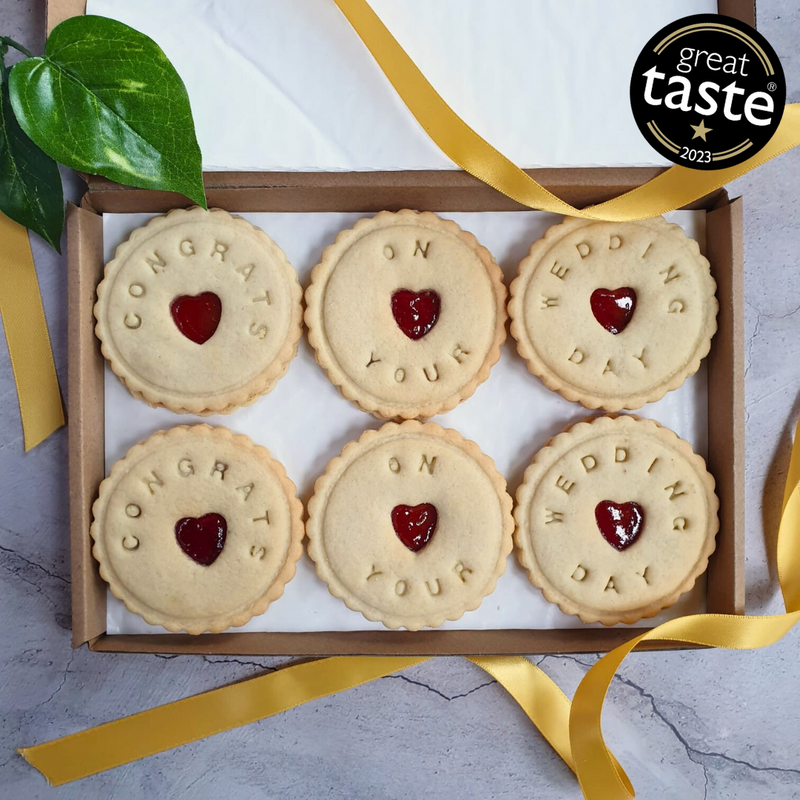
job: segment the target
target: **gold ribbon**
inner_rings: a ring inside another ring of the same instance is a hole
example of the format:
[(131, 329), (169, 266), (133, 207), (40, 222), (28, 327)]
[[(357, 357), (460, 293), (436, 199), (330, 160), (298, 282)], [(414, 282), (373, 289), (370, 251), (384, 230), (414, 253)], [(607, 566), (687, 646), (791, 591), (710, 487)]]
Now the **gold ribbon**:
[(334, 0), (372, 55), (402, 100), (429, 136), (452, 161), (469, 173), (525, 206), (559, 214), (607, 221), (627, 221), (657, 216), (681, 207), (713, 191), (800, 143), (800, 104), (787, 105), (780, 126), (768, 144), (756, 155), (735, 167), (704, 172), (675, 165), (647, 183), (609, 201), (580, 210), (564, 202), (540, 185), (482, 138), (458, 116), (434, 89), (365, 0)]
[(49, 336), (27, 230), (22, 226), (0, 213), (0, 310), (17, 390), (26, 451), (31, 449), (64, 424), (62, 404)]
[[(334, 657), (286, 667), (278, 671), (172, 703), (34, 747), (19, 750), (20, 754), (54, 785), (60, 785), (206, 737), (272, 716), (310, 701), (358, 686), (429, 660), (425, 657)], [(554, 682), (541, 670), (523, 657), (475, 657), (469, 659), (497, 680), (513, 697), (569, 767), (574, 771), (568, 728), (570, 703)], [(621, 767), (613, 762), (622, 775)]]
[[(608, 687), (623, 659), (642, 641), (670, 640), (705, 646), (747, 649), (763, 647), (782, 638), (800, 618), (800, 427), (798, 423), (786, 487), (778, 544), (778, 571), (787, 611), (785, 615), (746, 617), (706, 614), (672, 620), (611, 651), (592, 667), (579, 685), (572, 706), (553, 681), (528, 660), (521, 657), (477, 657), (469, 659), (494, 677), (508, 691), (576, 775), (588, 800), (625, 800), (635, 794), (629, 780), (604, 743), (601, 728), (601, 711)], [(54, 784), (60, 784), (264, 718), (428, 660), (424, 658), (337, 657), (301, 664), (161, 707), (19, 752)], [(585, 218), (621, 221), (651, 217), (676, 209), (714, 190), (800, 143), (800, 104), (787, 106), (779, 129), (765, 148), (752, 158), (734, 168), (705, 172), (675, 166), (644, 185), (608, 202), (579, 211), (551, 194), (488, 144), (461, 120), (434, 90), (364, 0), (335, 0), (415, 117), (431, 137), (456, 164), (525, 206)]]

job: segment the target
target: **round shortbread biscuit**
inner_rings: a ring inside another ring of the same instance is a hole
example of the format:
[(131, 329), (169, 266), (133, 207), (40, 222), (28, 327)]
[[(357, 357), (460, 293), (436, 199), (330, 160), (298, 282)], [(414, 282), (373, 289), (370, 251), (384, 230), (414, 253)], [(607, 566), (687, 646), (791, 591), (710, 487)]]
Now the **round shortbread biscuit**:
[(574, 425), (548, 442), (529, 466), (517, 494), (515, 540), (521, 562), (533, 584), (541, 589), (546, 599), (558, 605), (564, 613), (577, 615), (585, 622), (599, 622), (608, 625), (650, 617), (676, 602), (706, 569), (719, 526), (715, 481), (706, 469), (704, 460), (693, 452), (688, 443), (654, 421), (624, 416), (599, 418)]
[(194, 208), (188, 210), (176, 209), (138, 229), (118, 248), (114, 259), (106, 265), (104, 278), (98, 287), (95, 309), (96, 331), (109, 364), (131, 393), (152, 405), (166, 407), (178, 413), (228, 413), (270, 391), (285, 372), (296, 353), (302, 332), (302, 291), (295, 272), (282, 251), (262, 230), (223, 210)]
[(638, 408), (663, 397), (697, 371), (715, 333), (718, 304), (715, 296), (716, 286), (706, 258), (701, 255), (697, 242), (687, 237), (679, 226), (667, 223), (663, 218), (621, 223), (599, 222), (568, 218), (532, 245), (511, 285), (509, 307), (512, 335), (530, 370), (551, 389), (589, 408), (600, 408), (611, 412)]
[(513, 519), (505, 482), (490, 459), (476, 445), (456, 432), (434, 424), (408, 421), (401, 424), (388, 423), (378, 431), (367, 431), (329, 463), (323, 476), (319, 478), (308, 506), (308, 553), (315, 563), (318, 576), (327, 583), (330, 592), (370, 620), (383, 622), (387, 627), (412, 630), (439, 626), (477, 608), (494, 589), (498, 577), (504, 572), (512, 544)]
[(242, 624), (265, 611), (271, 602), (281, 596), (302, 552), (302, 506), (282, 465), (246, 436), (203, 424), (160, 431), (130, 449), (101, 484), (93, 509), (93, 553), (113, 594), (149, 623), (193, 634), (222, 631)]
[(314, 269), (306, 295), (306, 323), (317, 360), (344, 396), (382, 419), (425, 418), (448, 411), (473, 394), (478, 385), (487, 379), (492, 366), (497, 362), (506, 333), (505, 289), (500, 268), (473, 235), (431, 213), (406, 210), (396, 213), (382, 212), (370, 219), (360, 220), (352, 229), (341, 232)]

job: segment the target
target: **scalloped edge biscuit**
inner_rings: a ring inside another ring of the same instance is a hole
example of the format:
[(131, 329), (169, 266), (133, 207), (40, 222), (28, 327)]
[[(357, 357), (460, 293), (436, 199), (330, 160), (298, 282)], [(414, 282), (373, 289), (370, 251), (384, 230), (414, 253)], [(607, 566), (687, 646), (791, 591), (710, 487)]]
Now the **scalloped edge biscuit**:
[[(140, 615), (148, 624), (161, 626), (171, 632), (182, 632), (194, 635), (205, 633), (220, 633), (232, 627), (240, 627), (254, 617), (265, 613), (270, 604), (282, 596), (286, 585), (296, 575), (296, 565), (302, 555), (304, 534), (303, 505), (298, 498), (295, 485), (288, 476), (284, 467), (266, 448), (253, 442), (247, 435), (235, 433), (227, 428), (200, 423), (195, 425), (181, 425), (158, 431), (130, 448), (124, 457), (115, 462), (109, 474), (101, 483), (92, 508), (93, 521), (89, 532), (94, 542), (92, 553), (99, 564), (100, 575), (107, 583), (112, 594), (123, 603), (130, 612)], [(290, 514), (290, 543), (284, 565), (266, 592), (254, 600), (250, 606), (240, 612), (208, 620), (203, 624), (183, 624), (179, 619), (162, 615), (158, 611), (140, 603), (106, 568), (103, 534), (103, 521), (107, 501), (119, 481), (127, 475), (128, 468), (165, 444), (188, 436), (206, 438), (210, 441), (224, 439), (232, 440), (239, 447), (249, 450), (279, 481), (289, 504)]]
[[(101, 343), (101, 351), (112, 370), (134, 397), (143, 400), (152, 407), (163, 407), (179, 414), (196, 414), (202, 416), (230, 413), (243, 406), (251, 404), (261, 396), (270, 392), (285, 374), (298, 351), (303, 329), (303, 292), (295, 271), (282, 249), (261, 229), (239, 216), (218, 208), (204, 209), (197, 205), (187, 209), (177, 208), (153, 218), (145, 225), (135, 229), (127, 239), (117, 247), (114, 258), (106, 264), (102, 279), (97, 288), (97, 299), (93, 310), (96, 321), (95, 332)], [(163, 228), (170, 228), (174, 222), (192, 221), (195, 216), (200, 221), (209, 219), (208, 214), (256, 235), (271, 254), (277, 268), (284, 270), (290, 279), (292, 311), (288, 332), (283, 344), (275, 358), (264, 370), (243, 386), (213, 398), (206, 398), (171, 400), (165, 392), (156, 390), (117, 358), (110, 344), (112, 340), (105, 311), (107, 291), (120, 262), (143, 241), (156, 235)]]
[[(308, 501), (306, 529), (308, 555), (314, 563), (317, 576), (325, 582), (331, 595), (343, 601), (348, 608), (361, 614), (370, 621), (382, 623), (390, 629), (404, 628), (411, 631), (439, 627), (445, 622), (460, 619), (464, 613), (477, 609), (494, 590), (498, 579), (505, 572), (508, 558), (513, 549), (514, 522), (512, 512), (513, 501), (508, 493), (505, 478), (497, 469), (493, 459), (481, 451), (478, 445), (452, 429), (443, 428), (435, 423), (408, 420), (401, 423), (389, 422), (377, 430), (367, 430), (356, 440), (349, 442), (338, 455), (329, 461), (324, 472), (315, 483), (312, 498)], [(478, 597), (451, 613), (418, 619), (412, 624), (406, 619), (382, 613), (346, 590), (337, 579), (326, 558), (320, 543), (322, 522), (330, 493), (345, 470), (360, 454), (366, 446), (380, 439), (386, 439), (399, 432), (412, 432), (440, 438), (462, 450), (480, 466), (489, 479), (499, 498), (503, 519), (502, 544), (494, 572)]]
[[(576, 402), (591, 410), (600, 409), (607, 412), (638, 409), (647, 403), (658, 401), (668, 392), (678, 388), (699, 369), (701, 362), (709, 353), (712, 339), (717, 330), (717, 317), (719, 306), (716, 296), (716, 282), (710, 272), (710, 262), (701, 254), (697, 241), (687, 236), (680, 226), (666, 221), (662, 216), (629, 223), (605, 223), (566, 216), (562, 222), (550, 227), (543, 236), (532, 244), (527, 255), (520, 263), (517, 277), (512, 281), (509, 291), (508, 313), (511, 320), (510, 331), (521, 357), (526, 361), (529, 371), (541, 380), (549, 389), (558, 393), (569, 401)], [(614, 225), (615, 231), (627, 225), (642, 225), (651, 227), (663, 234), (679, 237), (682, 245), (687, 243), (707, 279), (709, 302), (705, 333), (683, 369), (665, 377), (663, 381), (648, 392), (626, 395), (600, 395), (578, 388), (552, 370), (539, 355), (528, 333), (524, 318), (523, 301), (528, 284), (540, 262), (554, 245), (578, 228), (598, 224)]]
[[(334, 242), (325, 248), (320, 261), (312, 270), (311, 279), (305, 294), (306, 309), (304, 318), (308, 331), (308, 338), (318, 363), (343, 396), (365, 411), (383, 420), (424, 419), (447, 412), (473, 395), (479, 385), (486, 381), (492, 368), (500, 358), (502, 345), (507, 338), (506, 327), (506, 290), (501, 269), (489, 251), (479, 243), (475, 236), (450, 220), (446, 220), (431, 212), (404, 209), (397, 212), (382, 211), (372, 217), (362, 218), (351, 228), (339, 232)], [(494, 337), (483, 362), (469, 381), (455, 393), (439, 402), (406, 407), (380, 402), (372, 399), (341, 370), (327, 340), (322, 333), (323, 327), (322, 316), (325, 285), (338, 261), (353, 243), (371, 231), (391, 226), (408, 224), (419, 225), (457, 236), (479, 257), (493, 285), (497, 312)]]
[[(684, 594), (693, 588), (697, 579), (706, 571), (710, 557), (716, 549), (716, 538), (719, 528), (719, 499), (715, 491), (715, 478), (708, 472), (705, 460), (694, 452), (690, 444), (668, 428), (653, 420), (630, 415), (616, 415), (612, 414), (588, 419), (567, 426), (564, 430), (547, 441), (536, 454), (524, 473), (523, 480), (516, 493), (514, 542), (519, 562), (527, 572), (530, 582), (540, 589), (545, 599), (557, 606), (563, 613), (577, 616), (585, 623), (599, 623), (608, 626), (620, 623), (631, 624), (650, 617), (671, 606)], [(705, 490), (708, 512), (705, 545), (696, 562), (690, 569), (686, 577), (673, 592), (647, 604), (618, 613), (589, 611), (554, 588), (541, 571), (527, 532), (530, 503), (540, 480), (558, 457), (572, 447), (578, 433), (599, 428), (627, 428), (633, 428), (632, 434), (644, 428), (680, 453), (694, 469), (700, 485)]]

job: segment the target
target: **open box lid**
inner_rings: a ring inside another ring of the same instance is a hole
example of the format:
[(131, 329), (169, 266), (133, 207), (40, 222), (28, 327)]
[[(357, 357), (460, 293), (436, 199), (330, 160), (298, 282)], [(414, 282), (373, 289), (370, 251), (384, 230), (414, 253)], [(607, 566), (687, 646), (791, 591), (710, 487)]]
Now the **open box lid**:
[[(206, 171), (277, 171), (324, 172), (430, 170), (456, 170), (455, 165), (438, 149), (410, 113), (332, 0), (242, 0), (197, 4), (190, 0), (136, 0), (49, 0), (48, 28), (84, 10), (120, 19), (154, 38), (165, 50), (188, 86)], [(666, 23), (689, 14), (720, 11), (754, 25), (755, 0), (671, 0), (656, 4), (619, 0), (587, 5), (579, 0), (502, 0), (501, 4), (475, 0), (444, 0), (432, 5), (425, 0), (371, 0), (372, 6), (426, 76), (463, 119), (519, 166), (526, 168), (667, 166), (667, 162), (642, 138), (629, 108), (628, 89), (632, 66), (643, 44)], [(90, 178), (90, 189), (103, 188)]]

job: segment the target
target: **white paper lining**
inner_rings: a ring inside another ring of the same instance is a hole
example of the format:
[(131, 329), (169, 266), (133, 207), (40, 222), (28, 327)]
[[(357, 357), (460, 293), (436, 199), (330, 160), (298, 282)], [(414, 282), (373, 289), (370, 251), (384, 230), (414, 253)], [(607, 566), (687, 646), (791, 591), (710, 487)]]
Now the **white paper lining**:
[[(188, 87), (206, 169), (271, 170), (355, 170), (448, 169), (454, 167), (413, 118), (358, 37), (332, 0), (183, 0), (88, 0), (87, 12), (114, 17), (150, 35), (164, 49)], [(624, 166), (668, 163), (648, 145), (633, 121), (628, 95), (633, 63), (648, 39), (669, 22), (689, 14), (717, 12), (717, 0), (603, 0), (375, 0), (369, 2), (439, 93), (467, 123), (519, 166)]]
[[(284, 464), (304, 503), (309, 499), (316, 478), (347, 442), (357, 438), (365, 428), (378, 428), (381, 423), (343, 399), (316, 362), (305, 338), (296, 359), (272, 393), (230, 415), (200, 418), (152, 408), (132, 397), (106, 366), (105, 395), (105, 450), (107, 471), (134, 444), (159, 429), (201, 421), (232, 428), (263, 444)], [(550, 391), (529, 372), (510, 340), (487, 382), (469, 400), (434, 421), (457, 430), (480, 445), (506, 477), (512, 497), (532, 456), (553, 434), (590, 413)], [(381, 624), (369, 622), (329, 594), (305, 553), (283, 597), (238, 631), (314, 631), (383, 629)], [(565, 615), (543, 598), (512, 556), (495, 590), (478, 609), (442, 626), (446, 629), (483, 629), (570, 628), (584, 625), (577, 618)], [(253, 213), (241, 215), (266, 231), (283, 248), (305, 287), (324, 247), (365, 214), (351, 213)], [(561, 217), (536, 211), (515, 212), (441, 213), (476, 235), (502, 265), (508, 283), (531, 244)], [(656, 419), (692, 443), (697, 453), (707, 454), (707, 379), (704, 367), (678, 390), (635, 413)], [(103, 216), (105, 261), (111, 260), (118, 245), (154, 214), (107, 214)], [(108, 593), (107, 633), (165, 633), (164, 629), (147, 624)], [(679, 602), (644, 626), (705, 609), (705, 580)], [(676, 211), (665, 217), (680, 226), (705, 249), (705, 211)]]

